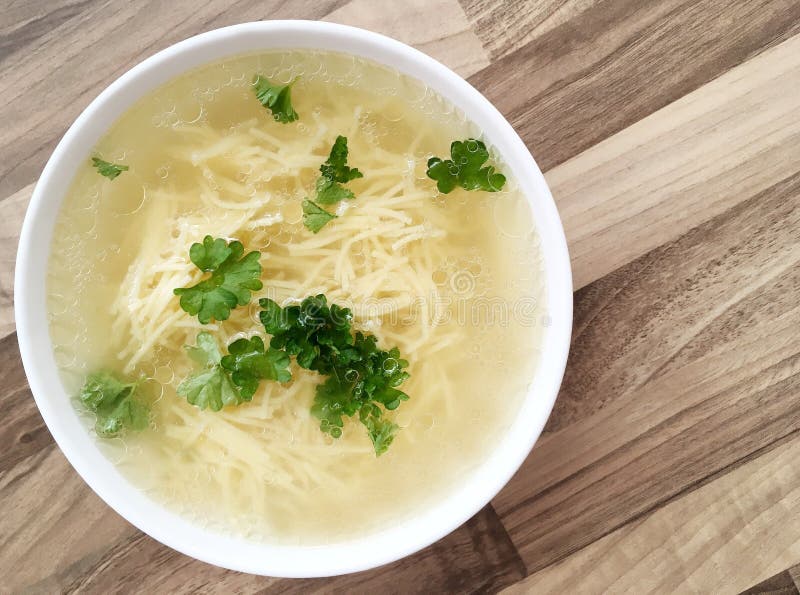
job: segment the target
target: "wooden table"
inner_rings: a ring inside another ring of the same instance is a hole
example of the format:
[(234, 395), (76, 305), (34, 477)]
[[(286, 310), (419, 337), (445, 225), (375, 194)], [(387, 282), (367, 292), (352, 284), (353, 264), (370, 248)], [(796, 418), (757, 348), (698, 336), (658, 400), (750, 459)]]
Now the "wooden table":
[[(646, 592), (736, 592), (750, 587), (798, 594), (800, 551), (800, 8), (798, 0), (415, 0), (399, 2), (360, 0), (97, 2), (90, 0), (1, 0), (0, 11), (0, 425), (0, 591), (178, 592), (327, 591), (432, 592), (495, 591), (551, 593)], [(253, 577), (205, 565), (161, 546), (116, 515), (85, 486), (54, 444), (35, 407), (20, 364), (12, 310), (12, 275), (19, 227), (33, 185), (53, 147), (75, 117), (103, 87), (134, 64), (175, 41), (225, 24), (269, 18), (323, 19), (366, 27), (411, 43), (455, 69), (492, 100), (518, 130), (547, 176), (564, 220), (576, 283), (574, 340), (563, 388), (546, 431), (522, 469), (494, 501), (458, 530), (415, 556), (370, 572), (327, 580), (291, 581)]]

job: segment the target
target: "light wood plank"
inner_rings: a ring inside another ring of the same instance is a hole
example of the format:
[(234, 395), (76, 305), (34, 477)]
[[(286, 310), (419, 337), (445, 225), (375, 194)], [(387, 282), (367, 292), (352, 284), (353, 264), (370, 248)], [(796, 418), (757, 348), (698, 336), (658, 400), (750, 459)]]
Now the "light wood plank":
[[(0, 477), (0, 492), (6, 511), (0, 518), (0, 534), (2, 538), (0, 550), (0, 570), (4, 578), (3, 588), (13, 593), (38, 584), (37, 592), (57, 592), (88, 567), (92, 562), (101, 558), (110, 543), (129, 538), (136, 530), (105, 505), (80, 479), (56, 447), (52, 445), (19, 462)], [(45, 577), (55, 570), (62, 570), (57, 581), (47, 581)]]
[[(546, 171), (658, 110), (766, 49), (800, 32), (800, 0), (669, 0), (662, 2), (642, 2), (638, 0), (600, 1), (567, 23), (544, 34), (470, 78), (471, 82), (488, 97), (511, 122), (527, 144), (542, 169)], [(515, 28), (519, 20), (504, 22), (505, 27)]]
[(796, 464), (800, 454), (800, 436), (795, 435), (790, 441), (661, 509), (640, 522), (633, 523), (601, 539), (559, 563), (534, 574), (503, 592), (508, 593), (661, 593), (736, 593), (785, 568), (785, 560), (800, 560), (800, 467)]
[(327, 16), (324, 20), (361, 27), (393, 37), (417, 48), (447, 65), (463, 77), (468, 77), (489, 65), (489, 59), (479, 39), (472, 30), (464, 12), (457, 0), (440, 0), (433, 2), (426, 0), (407, 0), (393, 5), (389, 11), (386, 5), (372, 0), (353, 0)]
[[(800, 320), (800, 250), (796, 231), (800, 226), (800, 173), (610, 275), (576, 293), (572, 350), (562, 388), (545, 434), (519, 472), (493, 502), (530, 572), (537, 571), (689, 490), (706, 477), (722, 471), (800, 427), (800, 383), (800, 345), (796, 339)], [(796, 560), (783, 560), (785, 568)]]
[(548, 172), (546, 176), (559, 207), (569, 244), (575, 287), (581, 287), (688, 231), (693, 227), (751, 197), (778, 181), (800, 170), (800, 92), (792, 93), (787, 89), (800, 89), (800, 36), (796, 36), (731, 70), (717, 79)]
[[(485, 46), (494, 61), (522, 47), (533, 40), (574, 19), (580, 14), (598, 4), (597, 0), (540, 0), (534, 3), (527, 0), (509, 0), (501, 2), (494, 0), (460, 0), (465, 12)], [(655, 13), (659, 8), (650, 7), (649, 13)]]
[(0, 200), (0, 339), (9, 335), (15, 331), (13, 303), (14, 274), (16, 257), (21, 227), (34, 185), (30, 184), (4, 200)]

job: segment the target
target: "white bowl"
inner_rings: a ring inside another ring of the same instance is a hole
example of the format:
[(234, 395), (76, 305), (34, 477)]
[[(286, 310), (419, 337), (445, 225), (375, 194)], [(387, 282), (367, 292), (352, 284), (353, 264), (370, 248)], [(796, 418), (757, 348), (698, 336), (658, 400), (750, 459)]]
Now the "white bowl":
[[(310, 21), (269, 21), (237, 25), (201, 34), (165, 49), (131, 69), (102, 92), (75, 121), (56, 148), (37, 183), (22, 229), (16, 268), (15, 288), (16, 322), (21, 355), (33, 395), (44, 420), (63, 453), (88, 485), (113, 509), (148, 535), (183, 553), (212, 564), (243, 572), (284, 577), (328, 576), (364, 570), (399, 559), (433, 543), (465, 522), (495, 496), (521, 465), (540, 434), (555, 401), (567, 359), (572, 323), (572, 293), (570, 264), (562, 226), (546, 181), (520, 138), (505, 119), (478, 91), (448, 68), (419, 51), (387, 37), (352, 27)], [(433, 506), (419, 510), (415, 517), (379, 532), (338, 544), (312, 547), (271, 545), (218, 534), (196, 526), (158, 504), (131, 485), (101, 453), (75, 412), (59, 378), (48, 328), (45, 279), (51, 240), (60, 205), (78, 167), (117, 118), (145, 94), (187, 70), (227, 56), (260, 50), (298, 48), (333, 50), (368, 58), (423, 81), (466, 114), (484, 133), (501, 155), (531, 204), (540, 240), (546, 274), (545, 288), (548, 319), (535, 378), (512, 427), (480, 467)]]

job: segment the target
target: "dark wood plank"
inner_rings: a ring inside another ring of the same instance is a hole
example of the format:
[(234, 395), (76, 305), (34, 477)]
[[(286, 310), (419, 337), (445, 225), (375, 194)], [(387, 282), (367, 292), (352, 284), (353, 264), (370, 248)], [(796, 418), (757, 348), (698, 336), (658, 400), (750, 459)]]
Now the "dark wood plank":
[(796, 595), (800, 594), (796, 585), (788, 570), (773, 576), (750, 588), (742, 592), (741, 595)]
[(0, 340), (0, 408), (0, 478), (13, 467), (27, 457), (55, 444), (40, 415), (30, 392), (20, 359), (15, 333)]
[[(738, 64), (800, 31), (800, 0), (671, 0), (656, 3), (633, 0), (608, 0), (600, 2), (471, 77), (470, 81), (488, 97), (510, 120), (527, 144), (543, 170), (548, 170), (718, 76)], [(515, 26), (522, 21), (502, 19), (502, 27)], [(495, 27), (481, 37), (498, 34)]]
[(800, 177), (799, 173), (691, 231), (677, 241), (656, 250), (577, 293), (572, 351), (562, 390), (544, 436), (519, 473), (493, 502), (530, 572), (545, 567), (636, 518), (693, 489), (717, 473), (721, 474), (800, 430), (800, 347), (795, 339), (800, 322), (800, 259), (796, 231), (800, 226)]

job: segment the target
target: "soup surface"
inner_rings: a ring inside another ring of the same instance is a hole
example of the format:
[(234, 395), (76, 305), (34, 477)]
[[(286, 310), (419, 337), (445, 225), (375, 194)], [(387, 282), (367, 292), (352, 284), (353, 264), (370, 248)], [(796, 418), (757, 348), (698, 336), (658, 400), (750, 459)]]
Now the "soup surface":
[[(449, 158), (451, 141), (482, 136), (458, 111), (420, 83), (371, 62), (332, 53), (286, 51), (233, 57), (189, 72), (147, 95), (115, 123), (95, 149), (98, 156), (129, 167), (113, 180), (99, 175), (89, 160), (78, 172), (61, 210), (52, 244), (48, 278), (50, 328), (56, 355), (69, 394), (77, 394), (89, 374), (102, 368), (139, 383), (138, 393), (150, 406), (149, 428), (96, 439), (103, 450), (136, 487), (203, 526), (271, 542), (320, 545), (371, 532), (408, 517), (458, 483), (486, 457), (514, 419), (535, 370), (544, 318), (541, 260), (529, 205), (495, 154), (490, 161), (509, 178), (501, 191), (440, 191), (425, 172), (430, 156)], [(269, 297), (284, 305), (318, 294), (353, 311), (353, 328), (375, 334), (382, 349), (398, 346), (411, 375), (400, 387), (410, 398), (385, 416), (400, 427), (389, 449), (379, 457), (358, 419), (347, 417), (340, 439), (324, 433), (310, 410), (321, 376), (292, 362), (290, 383), (261, 381), (252, 401), (214, 411), (194, 406), (176, 391), (195, 365), (185, 349), (205, 329), (223, 348), (238, 337), (268, 336), (260, 325), (258, 298)], [(205, 275), (189, 259), (190, 246), (208, 236), (241, 241), (246, 251), (261, 251), (263, 289), (254, 292), (249, 306), (235, 308), (226, 321), (203, 324), (183, 310), (172, 290), (198, 282)], [(334, 205), (337, 216), (315, 235), (303, 225), (302, 200), (312, 196), (321, 165), (338, 135), (348, 138), (349, 164), (364, 174), (346, 185), (356, 197)], [(256, 73), (283, 84), (295, 79), (291, 100), (300, 118), (290, 123), (277, 122), (255, 97), (251, 81)], [(94, 419), (75, 402), (90, 432)]]

